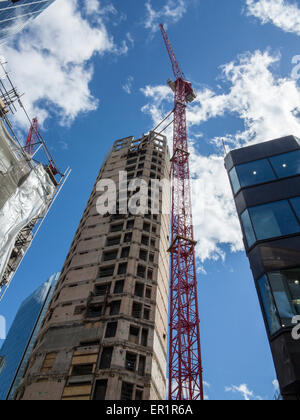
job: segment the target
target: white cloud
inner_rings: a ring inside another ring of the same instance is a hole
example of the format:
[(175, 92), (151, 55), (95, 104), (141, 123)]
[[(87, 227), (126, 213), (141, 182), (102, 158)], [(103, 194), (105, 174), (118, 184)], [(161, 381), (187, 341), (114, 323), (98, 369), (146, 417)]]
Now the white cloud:
[[(90, 60), (97, 54), (101, 56), (107, 53), (120, 54), (128, 51), (127, 40), (120, 47), (116, 46), (112, 37), (108, 32), (104, 23), (104, 17), (109, 13), (114, 13), (112, 9), (103, 8), (97, 0), (85, 0), (85, 8), (79, 8), (79, 0), (57, 0), (36, 19), (31, 23), (30, 27), (19, 36), (14, 44), (9, 44), (3, 47), (1, 53), (6, 59), (14, 81), (19, 89), (25, 92), (24, 102), (31, 116), (37, 115), (41, 123), (54, 112), (58, 115), (62, 124), (69, 124), (81, 113), (96, 110), (99, 100), (93, 97), (89, 85), (93, 77), (93, 68)], [(28, 126), (27, 122), (22, 119), (22, 113), (17, 113), (18, 123)]]
[(195, 232), (195, 236), (198, 241), (196, 251), (198, 256), (202, 262), (208, 259), (218, 260), (219, 259), (225, 260), (225, 254), (220, 245), (223, 244), (230, 244), (231, 250), (235, 252), (243, 249), (243, 245), (242, 241), (240, 228), (227, 175), (224, 166), (224, 160), (222, 156), (212, 155), (208, 157), (202, 156), (197, 153), (191, 147), (191, 162), (190, 160), (191, 173), (194, 179), (192, 183), (193, 189), (192, 200), (194, 212), (193, 217)]
[[(236, 148), (292, 134), (300, 136), (300, 91), (295, 80), (275, 76), (273, 70), (280, 60), (280, 55), (257, 51), (239, 57), (237, 61), (232, 62), (222, 67), (222, 75), (224, 84), (230, 88), (224, 88), (221, 94), (207, 88), (200, 90), (196, 101), (188, 107), (187, 117), (193, 144), (191, 148), (191, 173), (193, 178), (197, 180), (193, 197), (194, 219), (196, 238), (199, 242), (197, 248), (197, 254), (203, 263), (206, 259), (225, 259), (223, 244), (228, 244), (232, 251), (243, 250), (241, 231), (237, 217), (227, 175), (224, 166), (223, 149), (221, 140), (225, 140), (232, 148)], [(197, 150), (197, 145), (204, 140), (198, 130), (204, 122), (229, 115), (233, 116), (242, 121), (244, 125), (244, 130), (234, 132), (228, 127), (227, 134), (211, 139), (210, 143), (215, 147), (215, 152), (209, 156), (202, 156)], [(142, 90), (149, 102), (143, 107), (143, 111), (151, 116), (153, 123), (157, 124), (168, 111), (172, 109), (173, 93), (165, 86), (148, 86)]]
[(231, 387), (225, 387), (225, 392), (228, 392), (237, 393), (241, 395), (245, 401), (256, 400), (261, 400), (263, 399), (259, 396), (255, 396), (254, 392), (250, 390), (246, 384), (241, 384), (240, 386), (236, 386), (232, 385)]
[(126, 81), (124, 85), (123, 84), (122, 88), (127, 94), (131, 94), (132, 92), (132, 87), (134, 79), (132, 76), (129, 76)]
[(251, 15), (259, 19), (263, 23), (261, 24), (271, 23), (283, 30), (283, 31), (293, 33), (300, 35), (300, 10), (296, 3), (292, 3), (285, 0), (246, 0), (247, 7), (246, 11), (247, 15)]
[(186, 12), (187, 8), (185, 0), (168, 0), (163, 6), (156, 10), (152, 7), (151, 1), (146, 1), (146, 7), (147, 15), (145, 21), (145, 28), (149, 29), (153, 32), (158, 31), (160, 22), (166, 25), (176, 23), (183, 17)]

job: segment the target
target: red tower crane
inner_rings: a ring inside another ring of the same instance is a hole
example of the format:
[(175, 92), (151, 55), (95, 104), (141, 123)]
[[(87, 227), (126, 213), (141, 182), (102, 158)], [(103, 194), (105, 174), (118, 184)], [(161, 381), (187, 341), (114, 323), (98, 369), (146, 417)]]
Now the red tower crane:
[(36, 151), (36, 146), (43, 144), (44, 148), (45, 151), (49, 161), (47, 166), (46, 167), (48, 172), (50, 176), (55, 177), (59, 172), (57, 169), (55, 164), (50, 154), (44, 141), (41, 136), (39, 130), (38, 119), (36, 116), (32, 121), (26, 142), (24, 148), (25, 152), (32, 156), (33, 156), (35, 151)]
[(34, 118), (30, 127), (29, 133), (26, 141), (24, 149), (27, 154), (33, 155), (35, 150), (35, 146), (40, 143), (38, 139), (38, 119), (36, 118)]
[(177, 61), (168, 37), (163, 25), (161, 23), (160, 28), (170, 57), (175, 78), (175, 82), (167, 81), (175, 94), (173, 151), (172, 164), (172, 225), (170, 253), (171, 260), (170, 309), (169, 354), (169, 400), (204, 400), (200, 338), (200, 324), (198, 306), (195, 245), (192, 212), (188, 143), (186, 117), (186, 105), (194, 100), (196, 96), (191, 83), (186, 81)]

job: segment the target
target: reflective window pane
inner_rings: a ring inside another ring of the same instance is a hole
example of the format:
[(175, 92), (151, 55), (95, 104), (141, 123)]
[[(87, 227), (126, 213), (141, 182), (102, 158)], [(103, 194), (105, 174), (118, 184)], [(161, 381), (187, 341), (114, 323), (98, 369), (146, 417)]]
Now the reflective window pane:
[(249, 212), (254, 228), (257, 240), (262, 240), (286, 235), (300, 232), (300, 226), (292, 210), (288, 201), (280, 201), (264, 205), (250, 208)]
[(288, 290), (286, 289), (284, 279), (280, 272), (279, 272), (269, 274), (269, 279), (271, 287), (276, 304), (280, 319), (281, 319), (282, 327), (284, 327), (288, 325), (295, 314), (295, 312), (288, 295)]
[(285, 270), (277, 272), (272, 273), (268, 274), (270, 283), (279, 313), (281, 320), (282, 326), (291, 326), (293, 317), (300, 314), (300, 269), (292, 269), (290, 270)]
[(268, 160), (264, 159), (237, 166), (236, 168), (237, 172), (241, 185), (241, 187), (245, 187), (257, 184), (271, 181), (277, 179)]
[(258, 282), (259, 289), (264, 309), (266, 319), (268, 323), (270, 334), (272, 335), (281, 329), (280, 321), (278, 317), (277, 310), (270, 286), (267, 277), (263, 276)]
[(248, 210), (247, 210), (242, 214), (241, 218), (244, 230), (248, 244), (249, 247), (251, 247), (256, 241), (255, 235), (253, 229), (250, 218)]
[(235, 194), (239, 191), (241, 187), (236, 170), (235, 166), (229, 173), (233, 189)]
[(300, 150), (284, 154), (270, 158), (270, 160), (275, 171), (278, 177), (281, 178), (290, 176), (300, 174)]
[(296, 198), (290, 200), (291, 204), (292, 204), (293, 208), (297, 215), (300, 220), (300, 197), (296, 197)]

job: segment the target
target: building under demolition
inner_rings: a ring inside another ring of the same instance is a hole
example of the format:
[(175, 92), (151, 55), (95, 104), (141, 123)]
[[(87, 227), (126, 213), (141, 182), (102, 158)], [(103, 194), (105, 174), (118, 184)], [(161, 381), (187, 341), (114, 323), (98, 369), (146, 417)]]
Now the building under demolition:
[[(152, 180), (170, 180), (170, 155), (165, 137), (152, 133), (139, 141), (129, 137), (116, 142), (100, 172), (65, 262), (58, 284), (36, 342), (24, 377), (15, 398), (26, 400), (132, 400), (166, 399), (168, 311), (169, 278), (170, 191), (158, 192), (159, 211), (155, 214), (108, 213), (101, 215), (97, 209), (97, 201), (101, 193), (97, 187), (98, 181), (106, 179), (118, 183), (120, 171), (127, 174), (126, 187), (134, 178), (143, 179), (150, 187), (147, 193), (147, 203), (151, 209)], [(116, 205), (116, 211), (122, 207), (119, 200)]]
[(40, 225), (70, 172), (69, 170), (62, 175), (58, 170), (40, 133), (35, 128), (34, 144), (30, 144), (31, 138), (27, 139), (27, 146), (17, 135), (8, 116), (17, 110), (15, 104), (19, 102), (22, 110), (26, 113), (25, 109), (17, 92), (3, 66), (1, 65), (6, 79), (0, 79), (0, 299), (1, 299), (18, 267), (30, 245)]

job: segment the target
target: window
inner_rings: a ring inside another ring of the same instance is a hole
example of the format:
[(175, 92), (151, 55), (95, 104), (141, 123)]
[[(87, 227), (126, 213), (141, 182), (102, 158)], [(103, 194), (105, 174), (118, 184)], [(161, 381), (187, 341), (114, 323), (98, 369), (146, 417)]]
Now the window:
[(300, 315), (300, 269), (298, 268), (269, 273), (261, 278), (258, 283), (265, 314), (271, 335), (272, 335), (282, 328), (288, 327), (292, 326), (292, 318), (297, 315)]
[(127, 270), (127, 263), (121, 263), (120, 265), (119, 263), (118, 274), (119, 275), (121, 275), (126, 274)]
[(110, 310), (110, 315), (118, 315), (120, 313), (121, 301), (115, 301), (111, 303)]
[(145, 278), (146, 271), (146, 267), (141, 265), (139, 265), (137, 269), (137, 276), (143, 278)]
[(143, 389), (137, 389), (136, 392), (136, 396), (135, 400), (139, 400), (142, 401), (143, 399)]
[(114, 294), (118, 294), (123, 293), (124, 287), (124, 280), (120, 280), (115, 283)]
[(137, 356), (136, 354), (128, 353), (127, 351), (126, 356), (125, 365), (125, 369), (126, 369), (130, 371), (135, 371), (136, 369)]
[(152, 288), (150, 287), (146, 287), (146, 293), (145, 295), (147, 299), (151, 299), (152, 292)]
[(118, 323), (119, 322), (110, 322), (112, 323), (108, 323), (107, 325), (105, 338), (110, 338), (115, 337), (117, 331)]
[(146, 246), (150, 245), (149, 244), (149, 237), (145, 235), (142, 235), (141, 241), (141, 245), (142, 244)]
[(103, 255), (103, 260), (104, 262), (114, 260), (117, 258), (118, 250), (112, 250), (114, 251), (104, 252)]
[(111, 284), (110, 283), (108, 284), (100, 285), (96, 285), (94, 291), (95, 295), (98, 296), (103, 296), (109, 293), (110, 291)]
[(118, 232), (123, 230), (123, 222), (122, 224), (112, 225), (111, 224), (110, 231), (111, 232)]
[(294, 214), (291, 207), (292, 206), (298, 215), (300, 211), (300, 202), (298, 197), (290, 200), (284, 200), (250, 208), (243, 213), (241, 217), (249, 248), (254, 244), (256, 240), (263, 240), (287, 235), (300, 232), (300, 228), (299, 223)]
[(147, 347), (148, 341), (148, 330), (146, 329), (142, 329), (141, 344), (142, 346)]
[(45, 357), (41, 370), (42, 373), (46, 373), (51, 371), (53, 367), (54, 363), (55, 362), (57, 353), (48, 353)]
[(270, 158), (270, 160), (275, 171), (278, 177), (281, 178), (287, 177), (295, 175), (300, 174), (300, 150), (298, 150), (293, 152), (282, 154), (281, 155)]
[(103, 309), (102, 305), (92, 305), (94, 306), (90, 306), (87, 311), (87, 318), (97, 318), (101, 316), (102, 315), (102, 311)]
[(132, 229), (134, 226), (134, 220), (129, 220), (127, 223), (126, 229), (129, 230), (127, 229)]
[(123, 401), (130, 401), (132, 400), (133, 390), (134, 385), (126, 382), (123, 382), (122, 384), (121, 395), (120, 400)]
[(94, 393), (93, 398), (94, 401), (98, 401), (105, 400), (107, 385), (108, 380), (100, 380), (96, 382), (95, 389)]
[(144, 284), (142, 283), (136, 283), (135, 288), (135, 296), (139, 297), (143, 297), (144, 295)]
[(295, 211), (298, 218), (300, 221), (300, 197), (296, 197), (296, 198), (290, 200), (291, 203), (294, 210)]
[(146, 361), (146, 357), (142, 356), (140, 356), (139, 359), (138, 373), (140, 376), (144, 376), (145, 372)]
[(137, 161), (137, 159), (132, 159), (127, 161), (127, 166), (135, 164)]
[(124, 243), (130, 243), (132, 239), (132, 233), (126, 233), (124, 236)]
[(144, 314), (143, 318), (146, 320), (150, 320), (150, 309), (149, 307), (145, 307), (144, 310)]
[(138, 153), (136, 152), (130, 152), (129, 154), (128, 152), (127, 159), (131, 159), (137, 157), (138, 155)]
[(114, 266), (110, 266), (108, 267), (104, 267), (100, 268), (99, 273), (99, 277), (102, 278), (109, 277), (113, 276), (114, 272), (114, 268), (115, 268)]
[[(113, 221), (117, 220), (124, 219), (125, 215), (123, 214), (115, 214), (111, 215), (111, 220)], [(117, 212), (117, 209), (116, 210)]]
[(136, 170), (135, 169), (135, 165), (131, 166), (127, 166), (126, 169), (128, 172)]
[(143, 230), (147, 232), (150, 232), (150, 224), (146, 223), (144, 223), (143, 226)]
[(257, 240), (261, 240), (282, 236), (300, 232), (300, 226), (294, 214), (288, 201), (282, 201), (274, 202), (269, 204), (253, 207), (248, 209), (250, 217), (252, 221), (256, 238)]
[(111, 363), (113, 351), (113, 347), (104, 347), (102, 353), (100, 362), (99, 367), (99, 369), (108, 369), (111, 367)]
[(126, 248), (122, 248), (121, 257), (122, 258), (128, 258), (129, 256), (130, 251), (130, 247), (124, 247)]
[(89, 375), (93, 373), (93, 364), (85, 364), (83, 365), (77, 365), (73, 366), (72, 371), (72, 376), (78, 376)]
[(142, 314), (142, 304), (135, 302), (133, 303), (132, 312), (132, 316), (135, 318), (140, 319)]
[(154, 279), (153, 278), (153, 271), (150, 269), (148, 269), (147, 275), (147, 279), (150, 280)]
[(287, 153), (265, 159), (263, 159), (237, 166), (231, 170), (229, 174), (235, 195), (241, 188), (267, 182), (269, 182), (279, 178), (283, 178), (300, 174), (300, 150)]
[(129, 342), (136, 344), (138, 344), (139, 340), (139, 328), (134, 326), (130, 326), (129, 333)]
[(241, 188), (262, 183), (271, 181), (277, 179), (268, 160), (267, 159), (263, 159), (252, 162), (236, 166), (236, 171), (231, 170), (230, 176), (233, 186), (235, 193)]
[(250, 218), (248, 210), (247, 210), (241, 215), (241, 219), (244, 230), (248, 245), (250, 248), (256, 241), (256, 240), (254, 232)]
[(147, 251), (141, 249), (140, 252), (139, 258), (145, 261), (147, 261), (148, 253)]

